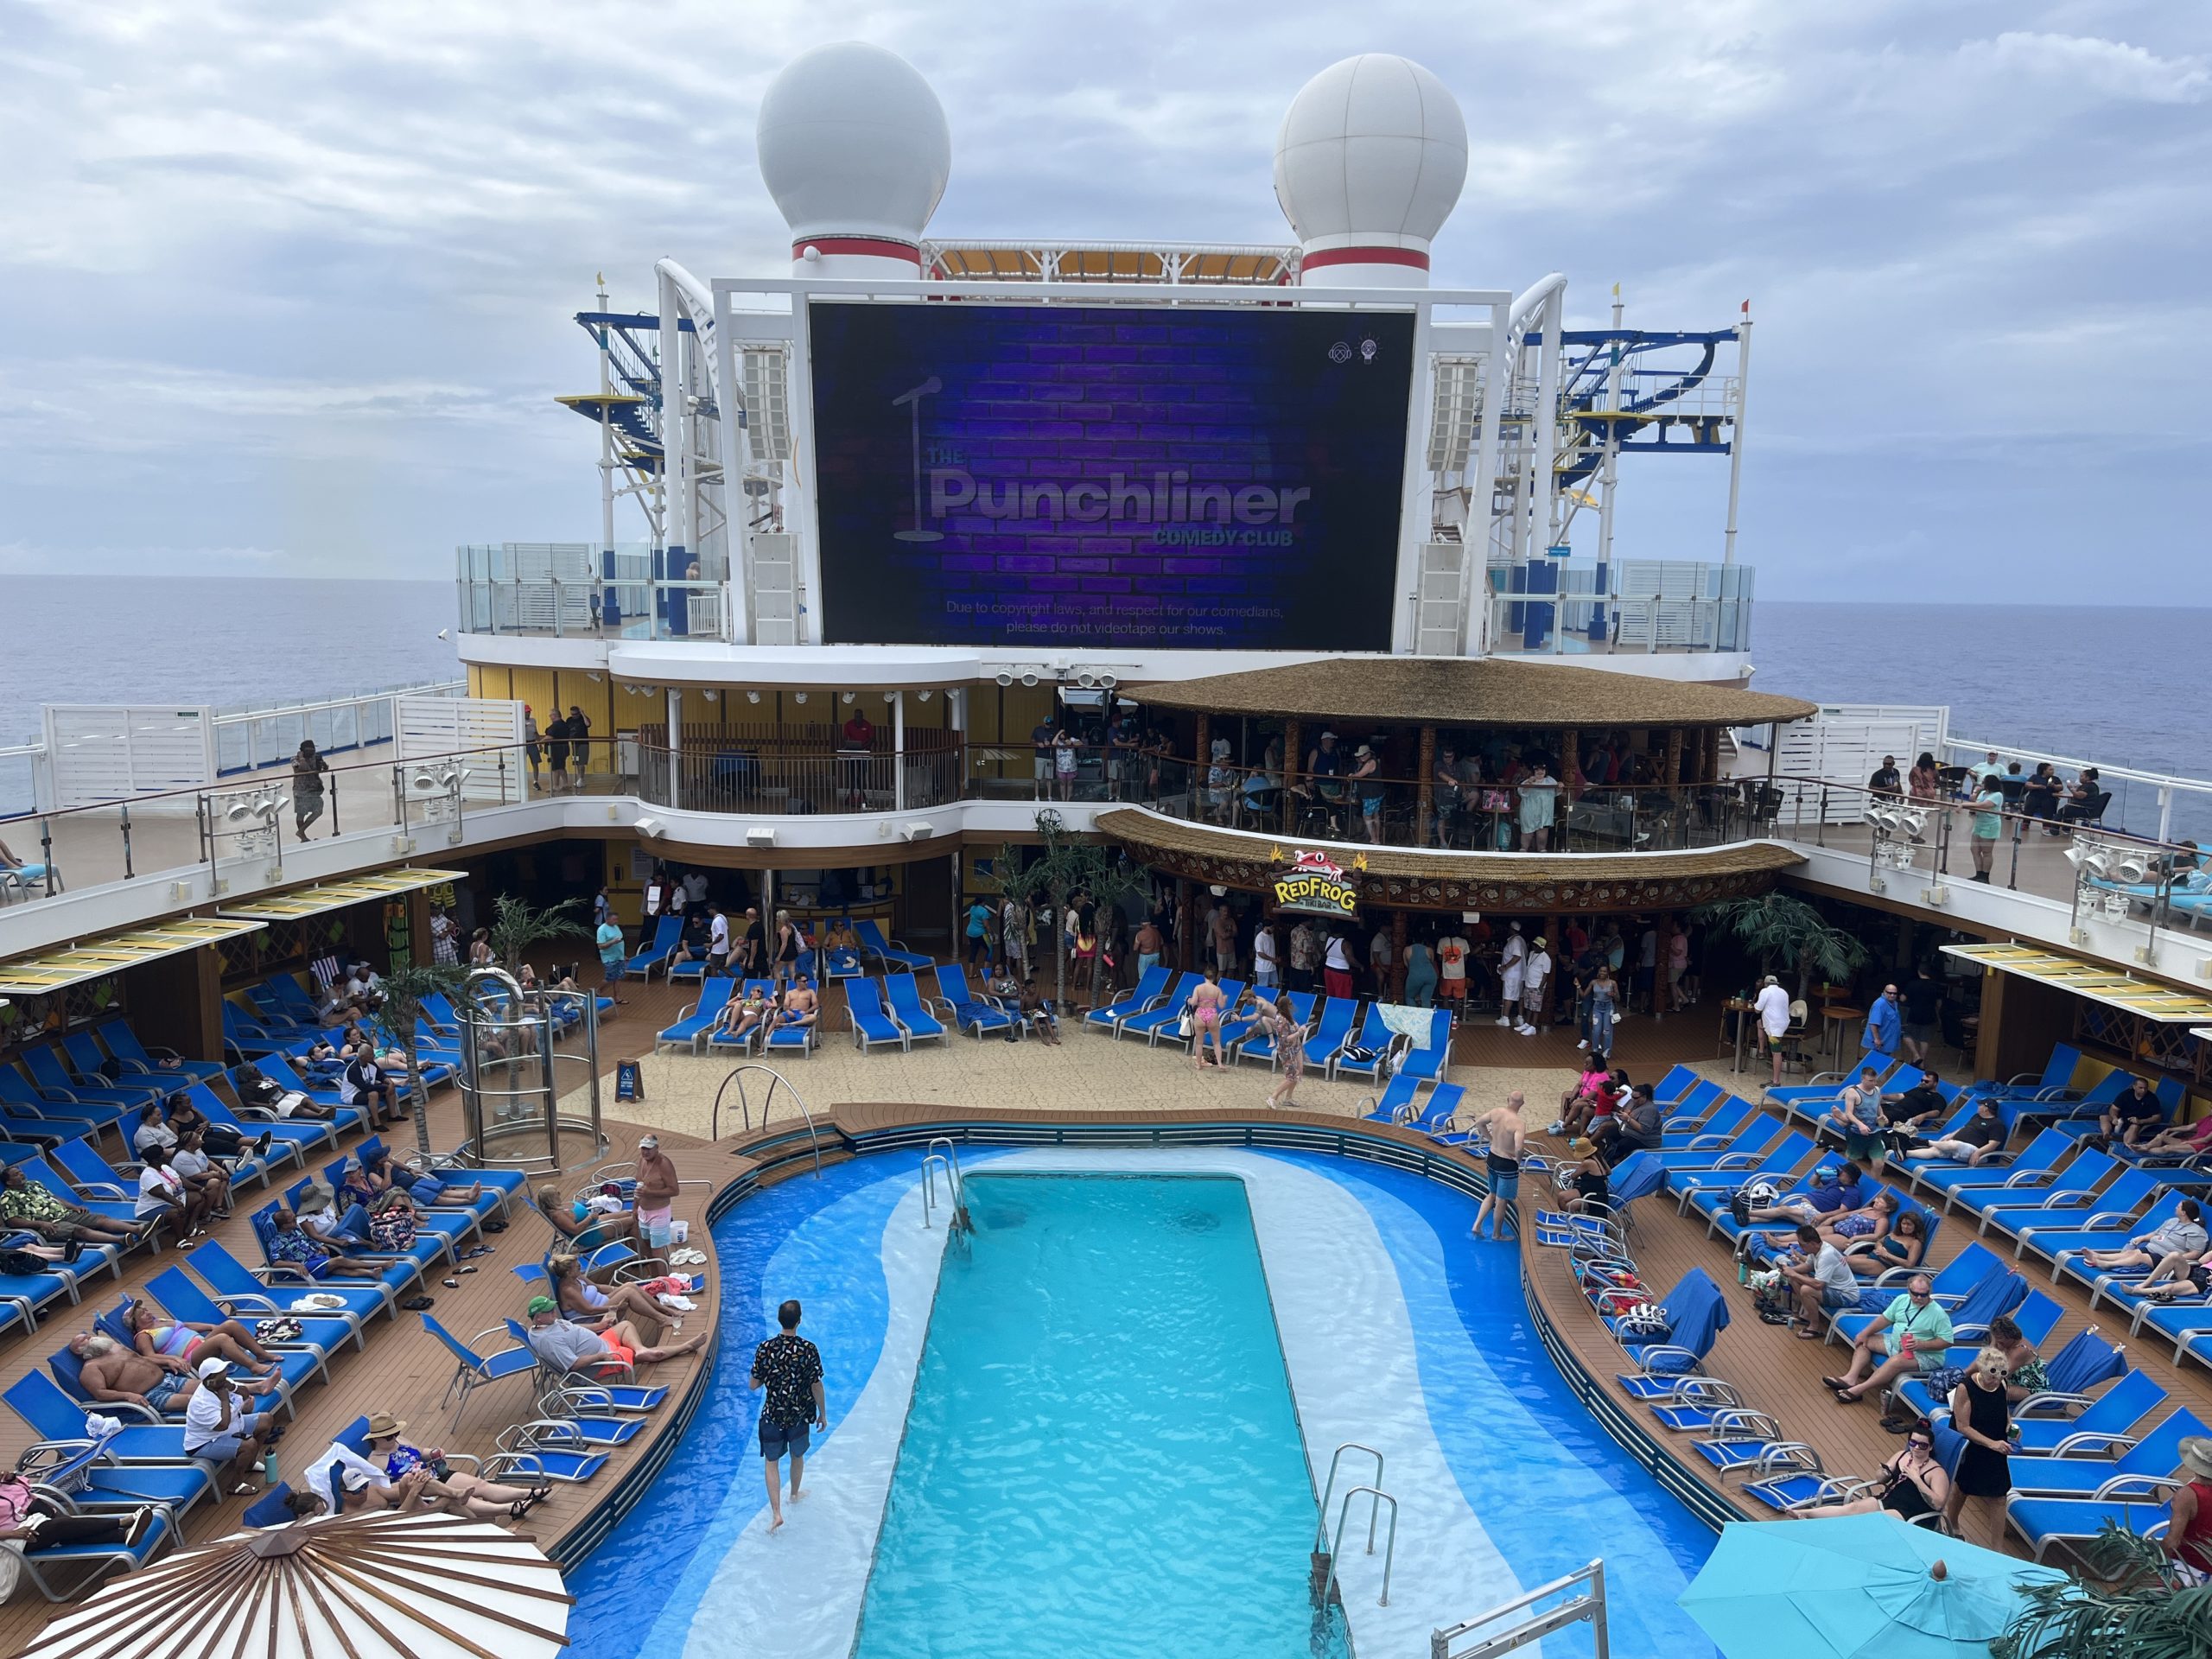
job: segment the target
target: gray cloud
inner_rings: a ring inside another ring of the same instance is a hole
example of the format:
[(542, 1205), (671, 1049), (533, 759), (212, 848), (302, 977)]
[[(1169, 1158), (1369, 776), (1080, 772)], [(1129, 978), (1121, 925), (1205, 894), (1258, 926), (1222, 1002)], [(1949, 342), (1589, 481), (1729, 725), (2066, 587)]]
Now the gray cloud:
[[(1287, 241), (1268, 186), (1272, 141), (1284, 105), (1307, 75), (1353, 50), (1397, 50), (1422, 60), (1459, 94), (1473, 143), (1467, 193), (1436, 249), (1439, 282), (1518, 288), (1551, 268), (1569, 272), (1576, 320), (1596, 321), (1615, 280), (1648, 325), (1722, 327), (1748, 296), (1759, 319), (1742, 543), (1769, 596), (2123, 599), (2194, 581), (2205, 495), (2196, 407), (2203, 375), (2212, 16), (2198, 6), (1883, 0), (1834, 9), (1761, 0), (1591, 0), (1570, 9), (1133, 3), (1096, 5), (615, 4), (150, 0), (72, 7), (0, 0), (0, 146), (19, 159), (0, 198), (0, 272), (18, 322), (0, 337), (0, 485), (13, 508), (0, 564), (443, 576), (458, 541), (588, 538), (597, 521), (591, 435), (550, 400), (594, 380), (588, 344), (569, 320), (605, 269), (620, 304), (645, 303), (652, 258), (671, 252), (703, 274), (777, 274), (788, 242), (753, 168), (753, 112), (776, 67), (813, 43), (859, 35), (904, 52), (937, 86), (953, 125), (955, 179), (934, 226), (940, 233)], [(1653, 461), (1628, 477), (1622, 536), (1637, 552), (1690, 556), (1718, 548), (1720, 468)]]

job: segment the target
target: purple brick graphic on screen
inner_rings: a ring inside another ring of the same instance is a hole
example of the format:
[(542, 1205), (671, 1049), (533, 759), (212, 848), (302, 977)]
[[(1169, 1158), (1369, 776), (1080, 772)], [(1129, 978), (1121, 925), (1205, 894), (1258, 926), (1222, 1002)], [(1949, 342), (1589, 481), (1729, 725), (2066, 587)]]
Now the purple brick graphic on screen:
[(818, 302), (810, 307), (825, 636), (832, 643), (927, 642), (983, 646), (1388, 650), (1414, 334), (1410, 315), (1231, 309), (1119, 310), (985, 304), (884, 306)]

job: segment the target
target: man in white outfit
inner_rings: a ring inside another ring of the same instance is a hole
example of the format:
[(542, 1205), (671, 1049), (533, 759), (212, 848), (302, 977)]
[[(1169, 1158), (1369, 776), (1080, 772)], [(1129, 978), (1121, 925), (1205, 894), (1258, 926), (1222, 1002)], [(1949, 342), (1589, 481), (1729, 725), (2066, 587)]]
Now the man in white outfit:
[(1790, 1024), (1789, 999), (1775, 976), (1766, 976), (1753, 1004), (1759, 1019), (1763, 1039), (1771, 1058), (1771, 1086), (1779, 1088), (1782, 1082), (1783, 1052), (1783, 1043)]
[(1510, 932), (1503, 947), (1501, 963), (1502, 988), (1501, 997), (1501, 1014), (1495, 1023), (1501, 1027), (1514, 1027), (1517, 1024), (1518, 1008), (1523, 990), (1527, 944), (1521, 934), (1521, 923), (1515, 921), (1509, 924)]
[(1518, 1033), (1527, 1037), (1537, 1034), (1536, 1019), (1541, 1017), (1544, 1007), (1544, 993), (1554, 966), (1545, 936), (1536, 936), (1524, 966), (1522, 1022), (1517, 1027)]

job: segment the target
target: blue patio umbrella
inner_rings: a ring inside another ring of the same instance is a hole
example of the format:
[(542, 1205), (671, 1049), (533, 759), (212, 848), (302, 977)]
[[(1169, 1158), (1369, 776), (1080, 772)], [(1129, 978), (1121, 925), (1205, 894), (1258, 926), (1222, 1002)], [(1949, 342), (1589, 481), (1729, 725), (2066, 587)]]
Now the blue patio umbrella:
[(1702, 1571), (1678, 1599), (1728, 1659), (1986, 1659), (1988, 1643), (2004, 1630), (2019, 1607), (2021, 1585), (2064, 1581), (2067, 1574), (1877, 1514), (1728, 1525)]

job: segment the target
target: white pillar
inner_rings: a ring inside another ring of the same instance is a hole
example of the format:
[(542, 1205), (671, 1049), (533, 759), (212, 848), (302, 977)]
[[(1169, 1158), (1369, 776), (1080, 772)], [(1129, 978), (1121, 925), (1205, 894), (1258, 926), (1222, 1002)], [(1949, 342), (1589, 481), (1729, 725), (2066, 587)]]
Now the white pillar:
[(1491, 606), (1487, 572), (1494, 524), (1493, 497), (1495, 493), (1502, 408), (1510, 385), (1514, 366), (1504, 356), (1511, 321), (1509, 304), (1492, 305), (1490, 341), (1482, 368), (1482, 404), (1475, 448), (1469, 513), (1463, 536), (1466, 542), (1465, 576), (1466, 613), (1463, 627), (1463, 652), (1471, 656), (1487, 652)]
[[(1550, 561), (1556, 489), (1555, 461), (1558, 451), (1557, 409), (1564, 289), (1563, 283), (1546, 299), (1539, 321), (1541, 335), (1536, 404), (1532, 413), (1531, 500), (1529, 524), (1529, 556)], [(1564, 595), (1557, 591), (1557, 572), (1550, 601), (1553, 613), (1553, 649), (1561, 648), (1566, 618)]]
[(1745, 301), (1738, 331), (1738, 349), (1735, 410), (1730, 443), (1731, 461), (1726, 520), (1724, 539), (1724, 565), (1732, 565), (1735, 562), (1738, 514), (1747, 404), (1748, 365), (1751, 324), (1748, 300)]
[(905, 742), (904, 691), (893, 692), (894, 810), (903, 811), (906, 805)]
[[(664, 580), (677, 578), (691, 538), (688, 474), (689, 437), (680, 319), (680, 296), (674, 281), (664, 271), (658, 277), (660, 353), (659, 376), (663, 475), (665, 494)], [(657, 593), (654, 611), (658, 620), (662, 595)]]
[(666, 689), (665, 703), (669, 759), (669, 808), (676, 810), (681, 807), (681, 790), (680, 777), (682, 750), (681, 729), (682, 693), (680, 687), (671, 685)]

